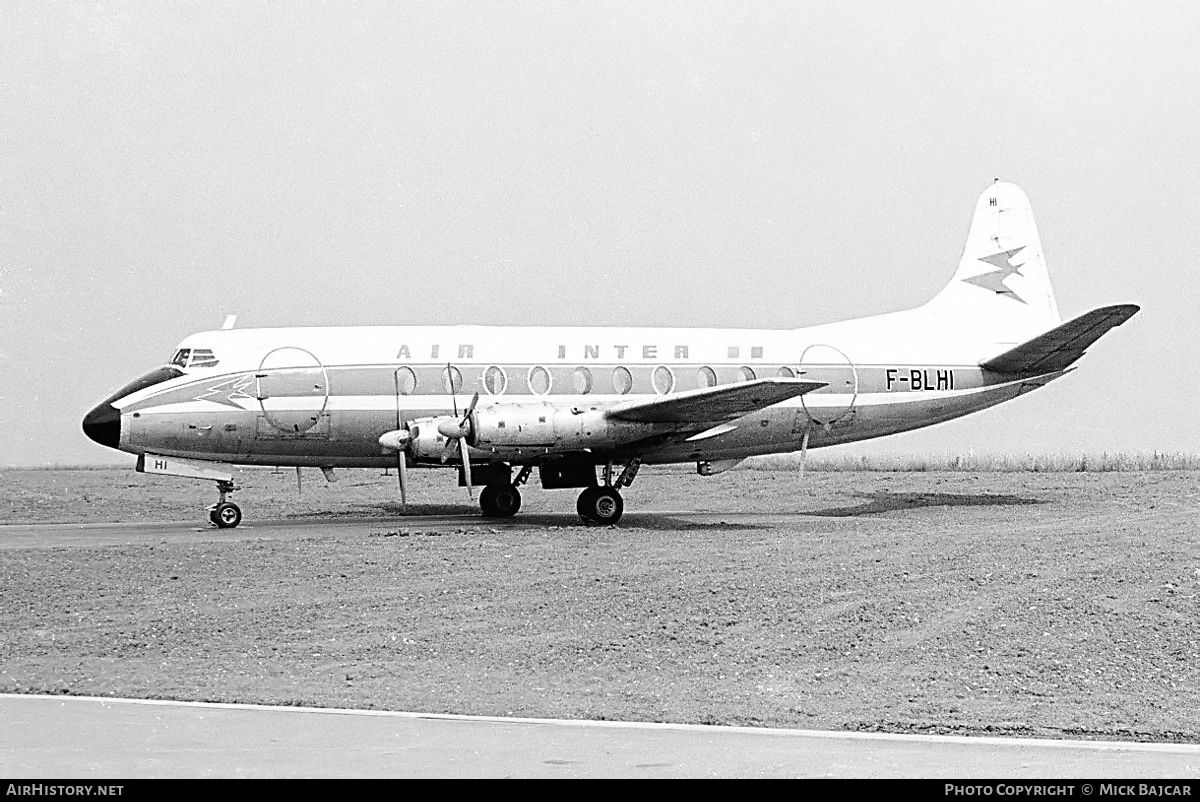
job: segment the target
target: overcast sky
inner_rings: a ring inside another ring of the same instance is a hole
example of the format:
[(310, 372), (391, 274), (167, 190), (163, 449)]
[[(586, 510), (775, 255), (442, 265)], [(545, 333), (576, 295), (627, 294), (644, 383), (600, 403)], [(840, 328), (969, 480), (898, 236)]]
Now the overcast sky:
[(1066, 319), (1107, 303), (1141, 303), (1144, 312), (1094, 345), (1076, 373), (1013, 403), (942, 426), (876, 443), (874, 453), (1198, 452), (1200, 204), (1200, 10), (1188, 2), (820, 3), (592, 3), (2, 2), (0, 11), (0, 465), (122, 461), (79, 431), (83, 414), (117, 387), (168, 359), (178, 341), (237, 312), (239, 327), (316, 324), (549, 324), (790, 328), (920, 305), (949, 280), (957, 265), (975, 199), (996, 176), (1023, 186), (1033, 204), (1061, 311)]

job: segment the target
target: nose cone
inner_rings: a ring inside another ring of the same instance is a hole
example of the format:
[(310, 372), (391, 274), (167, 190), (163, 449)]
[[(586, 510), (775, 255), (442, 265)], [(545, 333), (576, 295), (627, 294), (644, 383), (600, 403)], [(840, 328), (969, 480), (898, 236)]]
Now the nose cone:
[(100, 444), (118, 450), (120, 438), (120, 414), (110, 403), (106, 402), (97, 406), (86, 415), (82, 423), (83, 432), (91, 439)]

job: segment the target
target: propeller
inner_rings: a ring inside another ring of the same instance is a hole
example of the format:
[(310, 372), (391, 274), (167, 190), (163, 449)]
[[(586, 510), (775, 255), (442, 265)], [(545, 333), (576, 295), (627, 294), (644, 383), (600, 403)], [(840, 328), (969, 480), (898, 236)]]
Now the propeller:
[(420, 437), (420, 425), (435, 425), (437, 432), (447, 440), (440, 459), (444, 463), (453, 456), (457, 444), (461, 456), (468, 495), (473, 499), (469, 453), (469, 447), (466, 441), (471, 432), (471, 418), (479, 399), (479, 393), (475, 392), (470, 403), (460, 419), (455, 392), (452, 366), (447, 364), (447, 376), (451, 392), (453, 417), (430, 418), (411, 421), (403, 427), (385, 433), (379, 437), (378, 442), (384, 448), (396, 451), (398, 475), (402, 504), (407, 506), (407, 453), (414, 441)]
[(479, 399), (479, 393), (475, 391), (470, 404), (459, 421), (456, 400), (454, 404), (454, 418), (440, 421), (436, 427), (440, 435), (447, 438), (446, 446), (442, 454), (442, 463), (446, 462), (452, 454), (455, 448), (454, 441), (456, 440), (462, 458), (465, 481), (469, 497), (473, 499), (473, 489), (471, 483), (471, 474), (469, 456), (469, 447), (466, 441), (471, 431), (471, 418)]

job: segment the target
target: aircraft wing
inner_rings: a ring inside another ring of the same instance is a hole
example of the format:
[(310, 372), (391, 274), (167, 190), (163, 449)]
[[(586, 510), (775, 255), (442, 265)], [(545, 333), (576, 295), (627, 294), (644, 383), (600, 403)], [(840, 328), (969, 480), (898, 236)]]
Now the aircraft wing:
[(981, 364), (985, 370), (1008, 374), (1025, 374), (1046, 373), (1063, 370), (1082, 356), (1087, 348), (1111, 329), (1123, 323), (1140, 310), (1137, 305), (1115, 305), (1094, 310), (1074, 319)]
[(825, 386), (825, 382), (785, 378), (769, 378), (682, 392), (653, 399), (623, 402), (611, 407), (606, 413), (608, 417), (627, 421), (649, 423), (674, 423), (691, 424), (727, 421)]

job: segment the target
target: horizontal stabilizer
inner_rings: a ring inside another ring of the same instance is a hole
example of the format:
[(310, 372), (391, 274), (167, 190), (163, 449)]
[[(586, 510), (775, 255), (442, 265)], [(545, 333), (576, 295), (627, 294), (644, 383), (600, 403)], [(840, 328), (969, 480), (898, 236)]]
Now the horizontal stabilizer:
[(628, 401), (607, 410), (607, 417), (628, 421), (648, 423), (698, 423), (730, 420), (825, 386), (827, 383), (798, 379), (768, 378), (722, 386), (698, 389), (644, 401)]
[(1063, 370), (1080, 358), (1091, 345), (1109, 330), (1123, 323), (1140, 310), (1137, 305), (1115, 305), (1094, 310), (1059, 326), (981, 364), (985, 370), (1006, 374), (1041, 374)]

